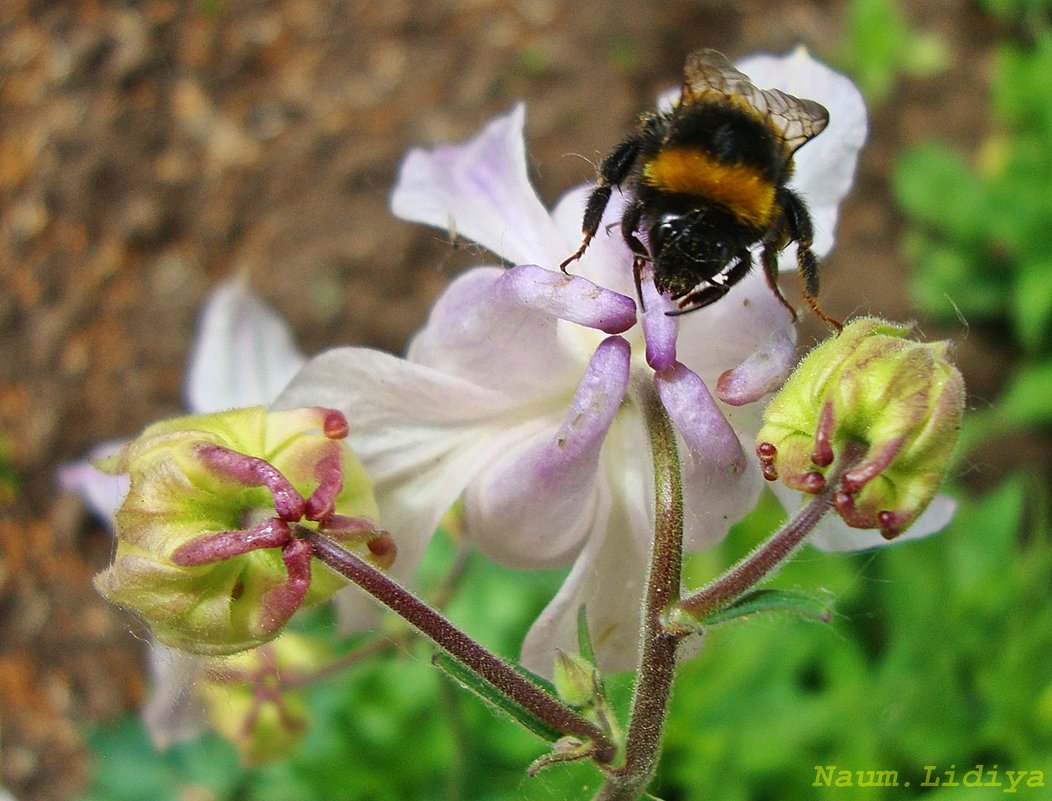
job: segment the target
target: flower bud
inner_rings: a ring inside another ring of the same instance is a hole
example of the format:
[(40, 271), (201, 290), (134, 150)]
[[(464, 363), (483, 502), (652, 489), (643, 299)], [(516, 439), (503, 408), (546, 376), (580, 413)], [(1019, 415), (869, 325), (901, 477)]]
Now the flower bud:
[(964, 402), (964, 383), (959, 371), (948, 361), (949, 342), (922, 343), (907, 339), (910, 329), (871, 317), (852, 321), (841, 334), (826, 341), (809, 353), (766, 409), (757, 449), (766, 478), (779, 479), (794, 489), (815, 494), (825, 488), (827, 476), (849, 449), (861, 454), (861, 462), (846, 471), (832, 505), (850, 527), (879, 529), (888, 540), (898, 536), (917, 518), (934, 497), (947, 470), (958, 435)]
[(250, 648), (272, 639), (298, 608), (324, 601), (347, 582), (311, 556), (310, 544), (301, 535), (308, 529), (318, 530), (348, 545), (362, 547), (373, 563), (387, 567), (396, 553), (389, 534), (376, 530), (377, 509), (365, 470), (343, 442), (348, 426), (341, 413), (319, 407), (277, 411), (256, 407), (208, 415), (184, 417), (152, 425), (101, 468), (116, 473), (129, 473), (129, 492), (115, 516), (117, 543), (114, 564), (96, 578), (96, 587), (107, 599), (142, 616), (161, 643), (200, 654), (227, 654)]
[(571, 706), (579, 709), (593, 703), (597, 695), (597, 679), (595, 666), (580, 656), (556, 647), (553, 678), (554, 685), (559, 698)]
[(272, 642), (231, 657), (213, 660), (195, 689), (203, 703), (208, 721), (219, 733), (236, 747), (244, 764), (254, 766), (287, 756), (307, 731), (308, 711), (302, 693), (288, 687), (302, 685), (301, 679), (323, 667), (329, 654), (318, 642), (302, 635), (288, 632)]

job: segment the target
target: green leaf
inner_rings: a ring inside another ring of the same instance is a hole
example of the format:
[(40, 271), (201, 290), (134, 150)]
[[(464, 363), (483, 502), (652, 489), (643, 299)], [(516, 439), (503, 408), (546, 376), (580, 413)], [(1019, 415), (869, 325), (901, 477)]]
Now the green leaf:
[(674, 607), (669, 620), (675, 625), (696, 626), (700, 628), (714, 624), (768, 612), (789, 612), (799, 616), (828, 623), (831, 617), (832, 603), (830, 597), (776, 588), (763, 588), (746, 593), (732, 603), (712, 612), (698, 621)]
[[(564, 733), (559, 731), (499, 691), (471, 670), (443, 652), (437, 652), (433, 658), (433, 663), (447, 673), (450, 677), (484, 701), (542, 739), (554, 743), (563, 737)], [(519, 672), (532, 681), (541, 685), (534, 675), (520, 669)], [(552, 693), (548, 687), (541, 687), (547, 692)]]
[(955, 242), (969, 244), (980, 242), (986, 235), (986, 207), (983, 188), (970, 166), (961, 155), (941, 143), (929, 143), (909, 149), (899, 158), (893, 177), (893, 188), (898, 202), (917, 221), (943, 233)]
[(593, 645), (587, 623), (586, 606), (582, 604), (578, 609), (577, 622), (579, 655), (595, 667), (597, 662)]

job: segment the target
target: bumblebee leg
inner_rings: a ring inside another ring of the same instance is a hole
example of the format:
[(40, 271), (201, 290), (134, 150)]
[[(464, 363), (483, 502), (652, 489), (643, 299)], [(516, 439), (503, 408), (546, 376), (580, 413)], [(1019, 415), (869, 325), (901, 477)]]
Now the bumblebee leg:
[(782, 294), (778, 282), (778, 248), (775, 241), (764, 241), (761, 257), (764, 273), (769, 287), (783, 306), (789, 311), (793, 322), (797, 321), (798, 317), (797, 312)]
[(565, 272), (568, 265), (582, 256), (598, 230), (611, 195), (613, 186), (620, 185), (631, 171), (639, 152), (641, 144), (640, 138), (636, 136), (624, 141), (603, 159), (598, 170), (596, 185), (589, 197), (583, 218), (582, 229), (585, 237), (577, 251), (560, 264), (560, 269)]
[(635, 200), (626, 207), (620, 224), (623, 238), (634, 255), (633, 264), (633, 275), (635, 287), (641, 310), (645, 311), (645, 306), (642, 294), (642, 277), (641, 272), (644, 265), (651, 258), (645, 246), (636, 234), (645, 206), (641, 201)]
[(705, 286), (694, 290), (683, 296), (678, 303), (678, 308), (666, 312), (666, 316), (679, 316), (712, 304), (726, 296), (730, 289), (727, 285), (720, 283), (709, 283)]
[(817, 299), (819, 288), (819, 273), (817, 260), (811, 248), (813, 243), (813, 225), (810, 216), (802, 199), (790, 190), (783, 189), (783, 207), (785, 211), (786, 229), (791, 240), (796, 243), (798, 271), (802, 279), (804, 298), (816, 316), (839, 333), (843, 328), (842, 324), (822, 309)]
[(724, 281), (718, 282), (710, 279), (707, 285), (673, 299), (678, 301), (678, 308), (665, 313), (669, 316), (678, 316), (712, 304), (726, 296), (733, 285), (739, 282), (748, 272), (752, 266), (752, 258), (748, 249), (744, 249), (738, 255), (734, 264), (722, 275)]

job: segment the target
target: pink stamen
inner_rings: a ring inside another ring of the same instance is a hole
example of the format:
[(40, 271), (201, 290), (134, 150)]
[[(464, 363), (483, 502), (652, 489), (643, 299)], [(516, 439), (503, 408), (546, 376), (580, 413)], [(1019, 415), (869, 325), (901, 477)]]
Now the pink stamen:
[(775, 481), (778, 477), (778, 472), (775, 462), (777, 455), (777, 448), (773, 443), (767, 442), (762, 442), (757, 446), (756, 451), (760, 464), (763, 477), (768, 481)]
[(260, 633), (265, 634), (275, 631), (286, 623), (302, 602), (310, 585), (312, 548), (306, 540), (293, 538), (283, 548), (282, 557), (287, 573), (287, 580), (267, 592), (262, 599), (259, 622)]
[(811, 457), (814, 465), (821, 467), (828, 467), (834, 461), (834, 453), (831, 442), (834, 423), (832, 402), (827, 401), (824, 405), (821, 413), (815, 439), (815, 447)]
[(324, 417), (322, 428), (324, 436), (330, 439), (337, 440), (343, 439), (349, 435), (349, 425), (343, 413), (334, 409), (323, 409)]
[(903, 439), (899, 437), (891, 440), (878, 457), (863, 464), (845, 474), (842, 483), (844, 490), (851, 494), (855, 494), (859, 491), (871, 480), (877, 476), (890, 465), (901, 448)]
[(397, 546), (394, 539), (388, 531), (381, 531), (367, 542), (367, 547), (371, 555), (370, 561), (378, 568), (385, 570), (391, 567), (397, 557)]
[(816, 494), (825, 489), (826, 483), (825, 477), (820, 473), (816, 471), (812, 471), (802, 475), (801, 482), (803, 490), (811, 494)]
[(225, 447), (209, 443), (197, 444), (198, 455), (212, 470), (249, 486), (264, 486), (271, 492), (278, 515), (282, 520), (293, 522), (302, 518), (306, 508), (306, 502), (301, 495), (281, 472), (271, 464), (263, 459), (246, 455)]
[(333, 514), (337, 498), (343, 489), (342, 448), (338, 443), (333, 442), (329, 453), (317, 462), (314, 472), (320, 483), (306, 501), (305, 515), (307, 519), (317, 522), (321, 522)]
[(181, 567), (190, 567), (209, 564), (242, 555), (256, 549), (283, 546), (291, 539), (291, 530), (287, 522), (275, 518), (269, 518), (250, 529), (225, 531), (200, 536), (182, 545), (173, 552), (171, 558), (174, 564)]
[(888, 510), (878, 512), (877, 519), (880, 528), (880, 532), (882, 537), (887, 540), (891, 540), (897, 537), (909, 520), (909, 515), (902, 512), (895, 512)]

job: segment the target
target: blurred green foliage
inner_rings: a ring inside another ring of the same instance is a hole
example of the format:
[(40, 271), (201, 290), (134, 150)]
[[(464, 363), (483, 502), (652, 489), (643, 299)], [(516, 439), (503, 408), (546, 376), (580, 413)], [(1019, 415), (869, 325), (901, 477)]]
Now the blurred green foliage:
[(1031, 30), (1039, 30), (1048, 26), (1052, 21), (1052, 0), (979, 0), (982, 8), (1003, 21), (1022, 26)]
[(945, 42), (937, 35), (918, 32), (911, 26), (898, 0), (850, 0), (844, 35), (844, 44), (835, 58), (838, 66), (850, 74), (870, 103), (876, 103), (887, 99), (897, 78), (902, 74), (925, 75), (944, 69), (950, 60)]
[[(699, 656), (684, 665), (676, 685), (661, 771), (652, 791), (666, 801), (792, 801), (819, 798), (878, 799), (882, 798), (979, 799), (1002, 797), (1002, 788), (922, 787), (926, 765), (963, 772), (981, 763), (987, 769), (1044, 771), (1052, 784), (1052, 553), (1047, 509), (1035, 504), (1044, 491), (1018, 475), (984, 498), (963, 502), (955, 524), (938, 537), (863, 554), (837, 555), (807, 550), (775, 579), (774, 586), (811, 592), (820, 587), (839, 599), (830, 625), (774, 612), (715, 626)], [(309, 695), (313, 724), (300, 748), (282, 762), (250, 770), (238, 765), (232, 748), (214, 736), (156, 754), (136, 720), (95, 731), (96, 781), (82, 801), (207, 798), (219, 801), (361, 801), (367, 799), (470, 799), (590, 799), (600, 779), (588, 765), (556, 766), (531, 779), (523, 771), (545, 746), (453, 685), (431, 666), (427, 644), (416, 642), (406, 651), (371, 661), (313, 688)], [(560, 580), (560, 573), (517, 574), (474, 559), (448, 612), (500, 653), (513, 656), (526, 627)], [(765, 503), (720, 548), (693, 556), (688, 573), (697, 584), (747, 550), (780, 516), (776, 503)], [(857, 771), (899, 771), (900, 788), (814, 788), (818, 765)], [(622, 707), (628, 703), (629, 677), (619, 676), (611, 689)], [(451, 546), (441, 539), (430, 569), (450, 558)]]
[(19, 485), (19, 478), (12, 459), (12, 442), (4, 432), (0, 430), (0, 503), (12, 503), (18, 491)]
[(911, 290), (916, 304), (927, 316), (948, 321), (961, 316), (970, 325), (984, 326), (1006, 333), (1023, 359), (995, 408), (972, 416), (966, 429), (968, 445), (1006, 429), (1052, 425), (1052, 302), (1052, 30), (1045, 30), (1030, 45), (1008, 44), (1001, 46), (992, 78), (990, 134), (972, 160), (944, 144), (933, 142), (915, 147), (901, 157), (894, 176), (895, 194), (911, 220), (904, 247), (915, 269)]

